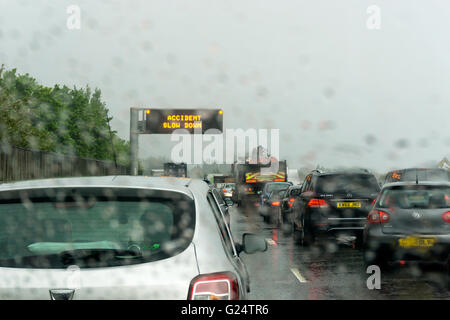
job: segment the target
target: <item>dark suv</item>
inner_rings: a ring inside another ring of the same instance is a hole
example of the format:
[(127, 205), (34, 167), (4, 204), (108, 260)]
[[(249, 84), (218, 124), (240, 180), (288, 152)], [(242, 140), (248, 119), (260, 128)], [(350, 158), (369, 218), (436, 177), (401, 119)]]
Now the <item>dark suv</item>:
[(285, 192), (281, 201), (280, 205), (281, 215), (282, 220), (283, 218), (283, 223), (288, 223), (292, 221), (292, 216), (291, 218), (293, 204), (295, 200), (300, 194), (302, 187), (301, 185), (293, 185), (288, 188)]
[(359, 246), (362, 242), (362, 234), (367, 221), (367, 217), (380, 190), (378, 182), (375, 175), (366, 170), (346, 170), (327, 172), (316, 170), (307, 175), (299, 195), (296, 199), (293, 206), (292, 223), (295, 241), (305, 246), (311, 244), (322, 235), (329, 236), (345, 236), (354, 237)]

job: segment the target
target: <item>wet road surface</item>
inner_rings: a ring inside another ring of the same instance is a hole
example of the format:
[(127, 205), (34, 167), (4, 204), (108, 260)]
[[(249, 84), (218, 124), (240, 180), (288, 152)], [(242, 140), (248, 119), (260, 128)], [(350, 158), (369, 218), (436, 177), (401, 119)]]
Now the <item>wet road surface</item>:
[(360, 250), (353, 248), (351, 242), (333, 242), (327, 248), (326, 252), (322, 252), (317, 248), (306, 249), (294, 243), (292, 236), (264, 222), (255, 209), (245, 211), (233, 205), (230, 209), (232, 234), (235, 240), (241, 239), (243, 233), (248, 232), (257, 234), (265, 238), (268, 244), (268, 251), (251, 255), (241, 254), (241, 258), (246, 264), (250, 275), (251, 287), (250, 299), (266, 299), (285, 300), (308, 299), (390, 299), (443, 299), (450, 300), (450, 292), (447, 287), (448, 275), (445, 269), (434, 268), (424, 271), (412, 266), (396, 268), (387, 273), (381, 271), (381, 288), (370, 290), (367, 285), (367, 280), (372, 274), (366, 272), (363, 261), (363, 254)]

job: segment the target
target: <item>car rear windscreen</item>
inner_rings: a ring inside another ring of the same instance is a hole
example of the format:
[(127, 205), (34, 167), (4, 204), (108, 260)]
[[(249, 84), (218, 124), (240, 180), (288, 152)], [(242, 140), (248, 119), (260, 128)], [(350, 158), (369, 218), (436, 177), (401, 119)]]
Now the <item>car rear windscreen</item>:
[(379, 192), (379, 185), (376, 179), (373, 175), (363, 174), (328, 174), (326, 175), (318, 176), (316, 184), (316, 193), (335, 194), (348, 194), (348, 193), (360, 195), (368, 195)]
[(435, 209), (450, 208), (450, 187), (446, 186), (435, 186), (413, 185), (411, 186), (397, 186), (385, 189), (381, 195), (377, 206), (381, 208), (391, 208), (412, 209), (416, 208), (421, 209)]
[(273, 184), (269, 184), (267, 187), (267, 192), (269, 193), (275, 191), (282, 190), (286, 190), (290, 185), (291, 184), (275, 183)]
[(117, 266), (155, 261), (174, 256), (187, 248), (192, 240), (195, 223), (195, 209), (193, 199), (181, 193), (165, 191), (144, 190), (127, 188), (56, 188), (46, 189), (0, 192), (0, 267), (41, 268), (64, 268), (70, 265), (77, 265), (81, 268)]

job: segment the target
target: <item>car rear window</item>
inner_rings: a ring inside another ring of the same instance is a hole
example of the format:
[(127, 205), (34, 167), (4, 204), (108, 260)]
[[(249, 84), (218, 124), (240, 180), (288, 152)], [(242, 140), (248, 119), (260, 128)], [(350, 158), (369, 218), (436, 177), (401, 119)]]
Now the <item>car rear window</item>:
[(269, 197), (272, 198), (283, 198), (286, 193), (286, 190), (280, 189), (282, 190), (276, 190), (272, 192), (271, 192)]
[(275, 184), (269, 184), (267, 187), (267, 192), (269, 193), (273, 191), (283, 190), (287, 189), (290, 185), (288, 184), (279, 183)]
[(450, 187), (446, 186), (434, 186), (414, 185), (412, 186), (397, 186), (385, 189), (382, 193), (379, 202), (377, 206), (381, 208), (398, 207), (396, 208), (409, 209), (417, 208), (424, 209), (433, 209), (450, 208)]
[(0, 267), (41, 268), (64, 268), (70, 265), (77, 265), (81, 268), (119, 266), (159, 260), (174, 256), (188, 247), (193, 237), (195, 222), (195, 212), (194, 201), (188, 196), (175, 192), (117, 188), (58, 188), (27, 191), (0, 192)]
[(349, 193), (356, 194), (368, 194), (377, 193), (379, 190), (379, 185), (375, 177), (376, 176), (365, 174), (328, 174), (326, 175), (318, 176), (316, 184), (316, 193), (337, 194), (345, 194)]

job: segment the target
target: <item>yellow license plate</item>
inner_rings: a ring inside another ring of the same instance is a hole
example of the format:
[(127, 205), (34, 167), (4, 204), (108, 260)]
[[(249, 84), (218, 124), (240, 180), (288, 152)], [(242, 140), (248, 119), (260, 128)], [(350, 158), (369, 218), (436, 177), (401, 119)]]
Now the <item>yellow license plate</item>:
[(361, 202), (338, 202), (337, 204), (337, 208), (361, 208)]
[(402, 238), (398, 240), (399, 242), (399, 246), (405, 248), (426, 248), (434, 246), (436, 240), (433, 238), (426, 238), (414, 237), (410, 237)]

